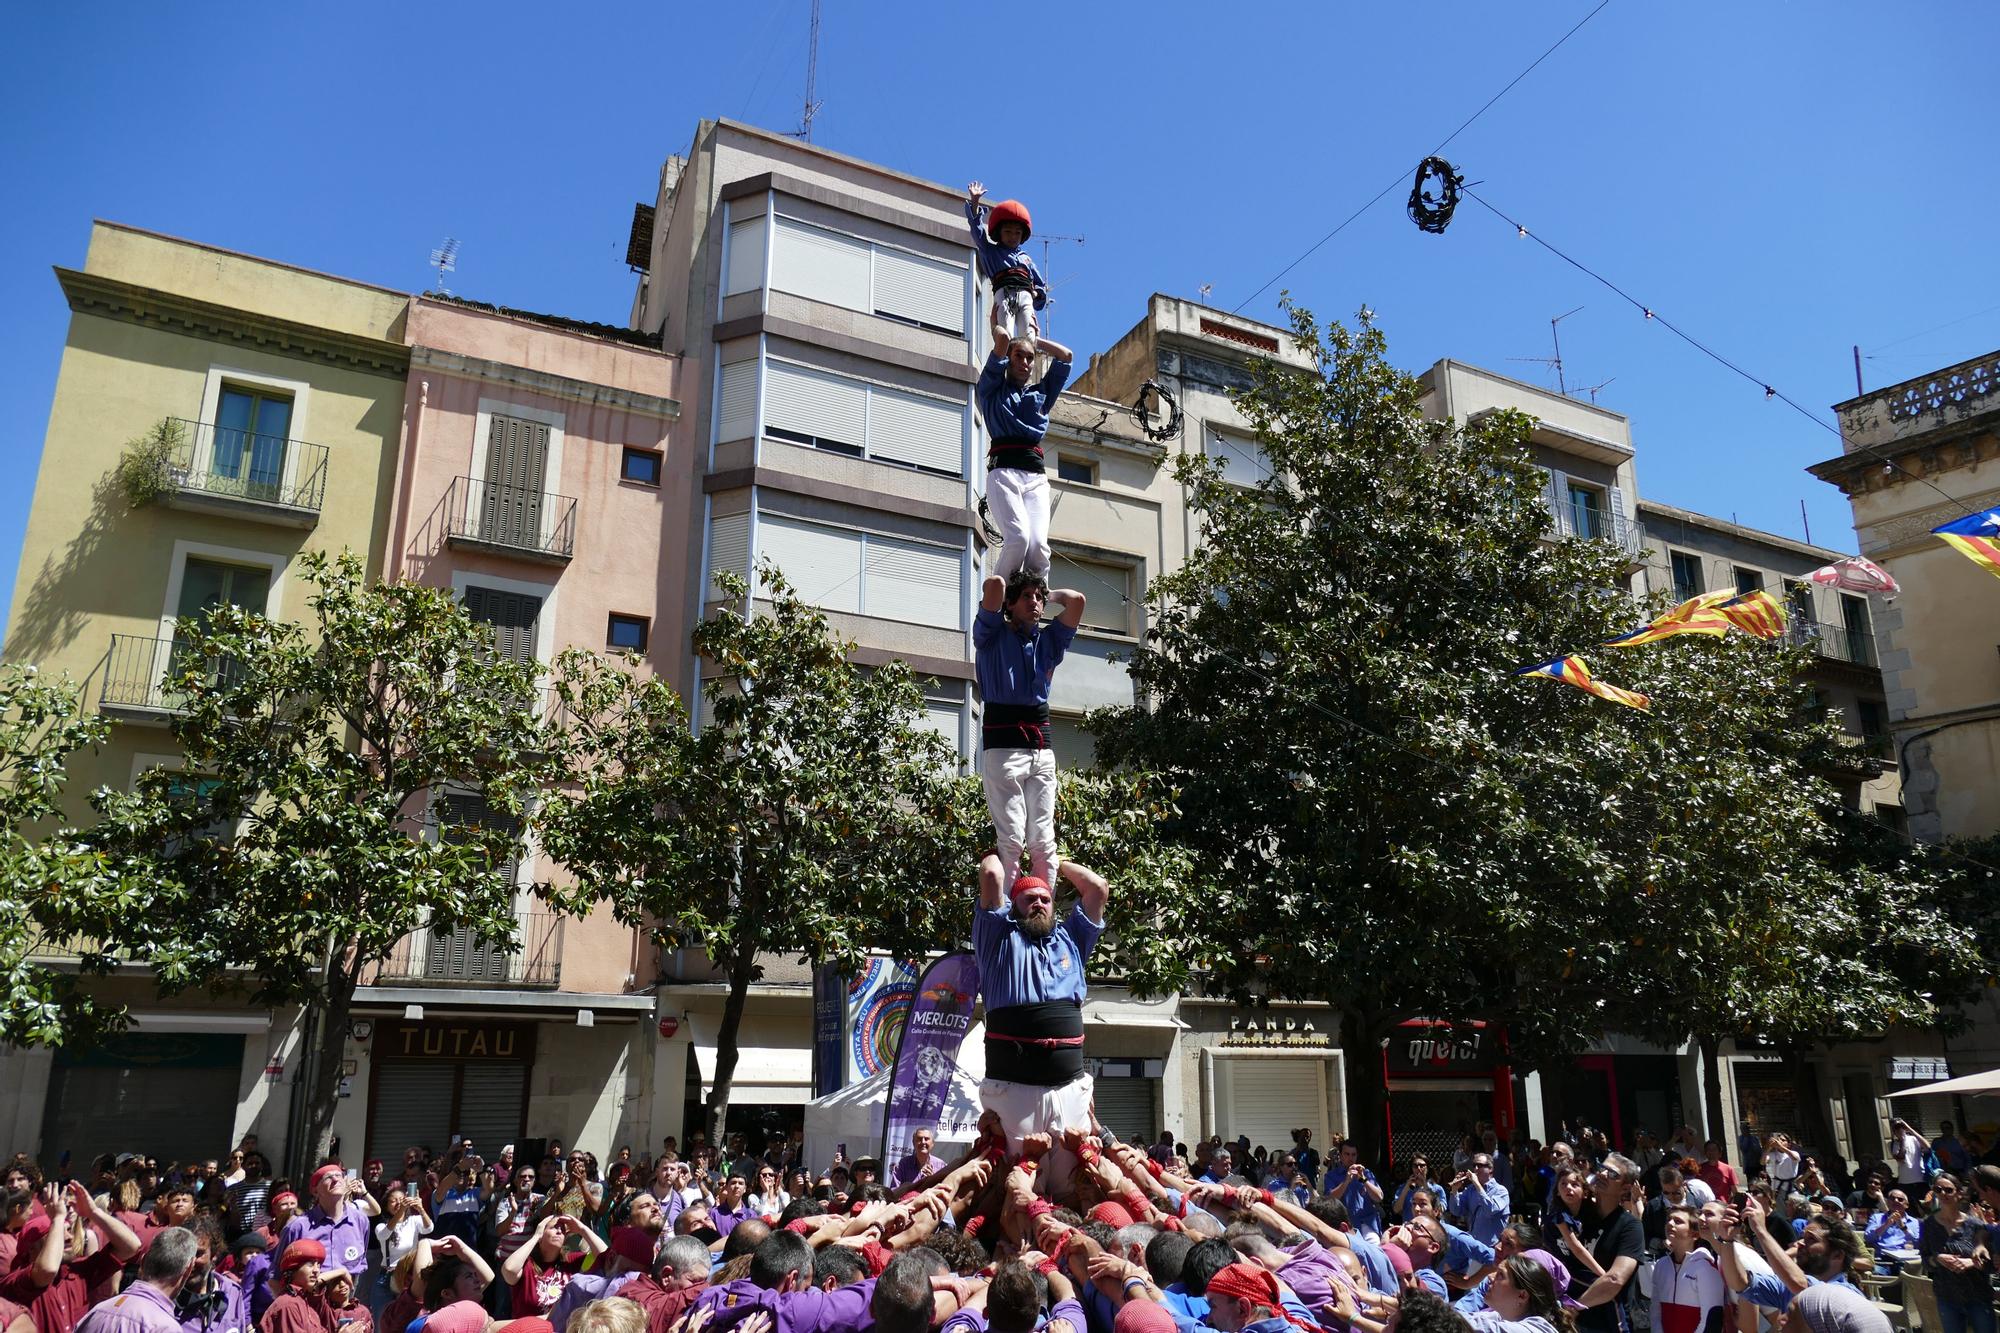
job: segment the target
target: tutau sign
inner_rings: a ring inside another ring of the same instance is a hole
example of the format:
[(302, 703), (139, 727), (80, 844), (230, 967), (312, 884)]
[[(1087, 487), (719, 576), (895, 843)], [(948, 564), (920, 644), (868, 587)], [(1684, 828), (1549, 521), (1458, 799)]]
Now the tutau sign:
[(532, 1061), (534, 1049), (534, 1024), (470, 1019), (445, 1019), (434, 1021), (381, 1020), (377, 1030), (374, 1046), (376, 1059), (415, 1059)]

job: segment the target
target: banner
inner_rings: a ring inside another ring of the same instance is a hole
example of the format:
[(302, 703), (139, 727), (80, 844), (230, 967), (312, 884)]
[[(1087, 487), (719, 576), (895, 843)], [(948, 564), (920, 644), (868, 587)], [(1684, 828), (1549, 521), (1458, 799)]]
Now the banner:
[(813, 973), (813, 1097), (818, 1098), (839, 1090), (844, 1086), (843, 1032), (845, 1015), (845, 979), (831, 966), (820, 966)]
[(886, 1069), (893, 1061), (915, 991), (920, 968), (919, 963), (872, 956), (847, 980), (844, 1029), (845, 1071), (841, 1086), (857, 1084)]
[[(918, 1128), (938, 1127), (949, 1100), (957, 1070), (959, 1049), (971, 1026), (978, 987), (978, 968), (975, 956), (967, 951), (942, 955), (927, 968), (919, 984), (896, 1051), (883, 1121), (884, 1137), (879, 1159), (885, 1177), (911, 1148), (911, 1135)], [(959, 1138), (958, 1132), (939, 1132), (940, 1140)]]

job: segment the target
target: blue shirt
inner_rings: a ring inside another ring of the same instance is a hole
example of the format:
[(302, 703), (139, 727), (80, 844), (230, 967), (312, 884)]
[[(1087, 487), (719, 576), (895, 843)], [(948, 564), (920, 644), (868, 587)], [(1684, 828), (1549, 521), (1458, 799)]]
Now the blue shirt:
[(1203, 1323), (1209, 1314), (1210, 1306), (1205, 1296), (1199, 1297), (1188, 1295), (1182, 1283), (1174, 1283), (1163, 1289), (1163, 1306), (1171, 1313), (1182, 1328)]
[(1906, 1214), (1901, 1222), (1890, 1224), (1887, 1211), (1879, 1211), (1873, 1215), (1864, 1232), (1864, 1238), (1871, 1248), (1880, 1248), (1913, 1250), (1919, 1248), (1920, 1222)]
[[(1347, 1178), (1337, 1193), (1348, 1211), (1350, 1222), (1354, 1229), (1372, 1237), (1380, 1234), (1383, 1219), (1380, 1203), (1370, 1195), (1364, 1184), (1377, 1184), (1376, 1179), (1371, 1171), (1364, 1167), (1360, 1178)], [(1344, 1168), (1332, 1168), (1344, 1172)]]
[(1444, 1278), (1435, 1268), (1426, 1266), (1413, 1269), (1413, 1278), (1420, 1285), (1426, 1288), (1441, 1299), (1448, 1303), (1453, 1299)]
[(1035, 297), (1034, 306), (1040, 310), (1046, 303), (1046, 284), (1033, 259), (1024, 246), (1009, 248), (991, 238), (987, 225), (988, 206), (968, 201), (964, 207), (983, 273), (991, 281), (1011, 271), (1024, 272)]
[(1020, 931), (1010, 905), (990, 910), (975, 908), (972, 934), (982, 993), (988, 1010), (1024, 1004), (1069, 1000), (1081, 1006), (1087, 996), (1084, 963), (1104, 929), (1103, 923), (1090, 921), (1079, 903), (1047, 936), (1037, 941)]
[(1487, 1245), (1495, 1245), (1508, 1219), (1511, 1202), (1510, 1192), (1495, 1179), (1491, 1179), (1482, 1187), (1476, 1180), (1465, 1187), (1453, 1202), (1454, 1211), (1470, 1232)]
[(988, 704), (1046, 706), (1049, 700), (1053, 674), (1076, 635), (1076, 629), (1059, 621), (1042, 622), (1025, 635), (1011, 625), (1002, 612), (980, 608), (976, 614), (973, 629), (976, 675), (982, 701)]
[(976, 386), (976, 398), (984, 419), (990, 441), (1028, 441), (1038, 444), (1048, 431), (1050, 410), (1063, 389), (1071, 372), (1071, 362), (1054, 360), (1040, 382), (1016, 386), (1007, 375), (1008, 359), (997, 354), (990, 358)]
[(1384, 1294), (1396, 1294), (1400, 1289), (1400, 1281), (1395, 1267), (1382, 1247), (1370, 1238), (1349, 1232), (1347, 1238), (1351, 1248), (1362, 1264), (1371, 1289)]
[[(1773, 1274), (1754, 1274), (1738, 1296), (1757, 1305), (1783, 1312), (1787, 1310), (1795, 1294), (1780, 1278)], [(1852, 1286), (1844, 1274), (1833, 1280), (1842, 1285)], [(1808, 1287), (1822, 1284), (1821, 1280), (1807, 1276)]]
[(1497, 1252), (1493, 1247), (1470, 1232), (1443, 1223), (1448, 1240), (1441, 1261), (1446, 1272), (1469, 1274), (1497, 1261)]

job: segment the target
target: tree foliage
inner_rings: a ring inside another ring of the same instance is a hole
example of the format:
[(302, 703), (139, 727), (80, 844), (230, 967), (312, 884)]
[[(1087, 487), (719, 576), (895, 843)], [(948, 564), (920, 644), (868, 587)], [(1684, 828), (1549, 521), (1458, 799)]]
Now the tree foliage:
[[(1827, 826), (1834, 789), (1819, 775), (1834, 745), (1827, 720), (1809, 717), (1794, 678), (1803, 656), (1740, 636), (1621, 650), (1591, 647), (1637, 623), (1627, 555), (1606, 541), (1553, 540), (1525, 415), (1497, 411), (1461, 425), (1424, 418), (1417, 383), (1388, 366), (1378, 330), (1325, 327), (1295, 309), (1294, 332), (1312, 370), (1265, 369), (1239, 405), (1258, 432), (1271, 472), (1252, 487), (1226, 483), (1212, 462), (1190, 457), (1179, 465), (1205, 539), (1183, 568), (1152, 585), (1153, 621), (1131, 670), (1150, 703), (1097, 719), (1101, 756), (1158, 774), (1187, 794), (1170, 831), (1214, 869), (1201, 967), (1232, 992), (1323, 999), (1347, 1016), (1343, 1037), (1364, 1138), (1379, 1141), (1382, 1092), (1376, 1040), (1406, 1016), (1503, 1021), (1520, 1061), (1548, 1060), (1614, 1027), (1661, 1039), (1847, 1032), (1939, 1019), (1936, 999), (1880, 965), (1890, 941), (1915, 931), (1943, 966), (1967, 961), (1963, 932), (1875, 910), (1909, 881), (1841, 862)], [(1648, 715), (1513, 670), (1567, 652), (1586, 652), (1600, 677), (1655, 696)]]
[[(503, 950), (515, 944), (517, 887), (506, 870), (518, 854), (520, 820), (542, 763), (533, 666), (500, 659), (489, 627), (472, 619), (447, 589), (366, 582), (356, 557), (301, 556), (310, 623), (279, 622), (240, 608), (220, 605), (196, 622), (181, 621), (164, 690), (176, 706), (170, 727), (185, 756), (182, 769), (152, 768), (129, 794), (103, 790), (93, 796), (103, 818), (92, 841), (120, 872), (153, 885), (144, 909), (114, 928), (120, 948), (151, 963), (163, 994), (202, 985), (265, 1005), (303, 1005), (310, 1027), (305, 1156), (324, 1155), (331, 1130), (342, 1038), (356, 987), (416, 931), (467, 931)], [(478, 798), (485, 813), (451, 802), (453, 795)]]

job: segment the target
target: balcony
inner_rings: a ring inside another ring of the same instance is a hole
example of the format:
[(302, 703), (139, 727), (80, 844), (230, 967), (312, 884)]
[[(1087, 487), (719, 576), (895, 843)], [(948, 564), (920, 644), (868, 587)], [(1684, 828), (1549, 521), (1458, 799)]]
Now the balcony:
[(562, 942), (562, 916), (538, 906), (520, 913), (520, 951), (511, 953), (476, 938), (472, 931), (463, 929), (438, 934), (425, 929), (402, 938), (380, 966), (374, 984), (405, 984), (470, 987), (511, 986), (554, 989), (559, 985)]
[(1812, 646), (1818, 655), (1827, 659), (1869, 669), (1879, 668), (1873, 636), (1869, 630), (1830, 624), (1799, 618), (1795, 611), (1788, 631), (1793, 642)]
[(454, 478), (443, 503), (445, 539), (452, 545), (546, 563), (566, 564), (574, 554), (577, 501), (571, 497), (502, 485), (469, 477)]
[[(184, 706), (184, 697), (171, 686), (171, 679), (191, 667), (187, 646), (173, 639), (114, 634), (106, 657), (99, 704), (100, 711), (143, 721), (161, 721)], [(211, 683), (226, 682), (241, 665), (233, 659), (212, 658), (205, 669)]]
[(1642, 541), (1640, 527), (1622, 512), (1603, 509), (1584, 509), (1565, 504), (1555, 508), (1553, 533), (1558, 536), (1611, 541), (1621, 550), (1636, 558), (1640, 552)]
[(326, 446), (173, 418), (182, 439), (161, 464), (167, 486), (164, 502), (171, 507), (307, 529), (317, 525), (324, 497), (330, 452)]

